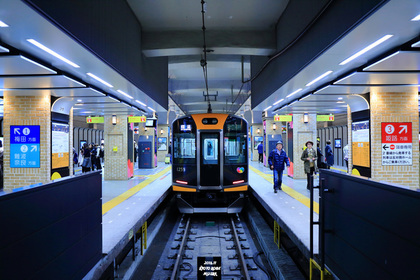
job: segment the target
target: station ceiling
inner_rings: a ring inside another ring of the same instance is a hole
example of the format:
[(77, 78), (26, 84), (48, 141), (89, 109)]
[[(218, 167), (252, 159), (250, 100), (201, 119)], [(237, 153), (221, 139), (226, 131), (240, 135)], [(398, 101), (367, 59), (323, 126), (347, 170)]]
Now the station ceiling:
[[(75, 115), (80, 116), (114, 114), (152, 115), (155, 110), (159, 115), (160, 123), (171, 122), (167, 116), (207, 112), (209, 102), (215, 113), (227, 112), (251, 116), (253, 122), (260, 121), (262, 111), (266, 110), (268, 115), (292, 113), (342, 114), (347, 112), (347, 104), (354, 110), (361, 110), (368, 107), (364, 94), (375, 91), (398, 92), (419, 91), (420, 79), (420, 21), (412, 20), (420, 14), (420, 0), (390, 0), (350, 30), (303, 67), (291, 78), (270, 93), (259, 103), (253, 102), (251, 83), (242, 83), (252, 78), (258, 70), (251, 67), (253, 58), (268, 58), (278, 51), (277, 24), (293, 0), (248, 0), (236, 1), (217, 0), (207, 1), (204, 16), (208, 86), (207, 91), (201, 61), (204, 57), (203, 24), (201, 1), (180, 0), (176, 1), (159, 0), (149, 1), (127, 0), (127, 4), (141, 27), (142, 48), (138, 51), (147, 59), (167, 58), (167, 80), (163, 81), (168, 87), (168, 103), (164, 104), (155, 98), (154, 93), (137, 87), (124, 75), (122, 70), (112, 67), (92, 51), (65, 32), (65, 28), (43, 16), (25, 3), (43, 1), (25, 1), (1, 0), (0, 21), (8, 26), (0, 27), (0, 96), (6, 92), (16, 95), (36, 95), (48, 92), (58, 101), (53, 109), (63, 113), (73, 106)], [(75, 63), (78, 67), (73, 66), (46, 52), (29, 39), (40, 43)], [(373, 47), (365, 53), (344, 64), (345, 60), (368, 46)], [(101, 1), (80, 1), (85, 5), (97, 4)], [(93, 73), (109, 84), (105, 84), (87, 73)], [(315, 82), (309, 83), (322, 74), (326, 75)], [(310, 14), (303, 6), (302, 13)], [(322, 1), (328, 6), (330, 1)]]

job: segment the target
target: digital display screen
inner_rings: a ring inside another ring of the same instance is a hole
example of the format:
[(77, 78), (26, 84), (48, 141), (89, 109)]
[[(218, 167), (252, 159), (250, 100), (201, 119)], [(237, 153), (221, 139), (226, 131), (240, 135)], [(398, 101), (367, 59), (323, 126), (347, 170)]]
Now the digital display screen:
[(185, 124), (181, 124), (180, 129), (185, 132), (186, 131), (191, 131), (191, 129), (192, 129), (190, 124), (186, 125)]
[(156, 120), (152, 119), (147, 119), (145, 123), (145, 126), (148, 127), (154, 127), (154, 121)]
[(341, 148), (342, 146), (341, 139), (340, 138), (336, 138), (335, 141), (335, 148)]

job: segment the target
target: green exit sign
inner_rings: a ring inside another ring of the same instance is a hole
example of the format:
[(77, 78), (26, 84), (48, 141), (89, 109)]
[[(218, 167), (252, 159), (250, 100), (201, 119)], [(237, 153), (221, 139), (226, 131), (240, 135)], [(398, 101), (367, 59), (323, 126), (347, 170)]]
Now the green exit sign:
[(317, 115), (317, 121), (334, 121), (334, 115)]

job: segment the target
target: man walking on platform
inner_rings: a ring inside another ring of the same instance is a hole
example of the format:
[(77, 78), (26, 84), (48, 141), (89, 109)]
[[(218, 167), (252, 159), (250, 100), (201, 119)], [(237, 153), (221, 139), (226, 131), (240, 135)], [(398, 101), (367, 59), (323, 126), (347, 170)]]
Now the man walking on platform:
[(280, 140), (276, 145), (276, 148), (271, 151), (269, 156), (268, 159), (268, 163), (270, 167), (271, 170), (273, 170), (274, 192), (275, 194), (279, 190), (281, 190), (283, 172), (285, 167), (284, 168), (285, 163), (287, 167), (290, 167), (290, 163), (286, 153), (283, 149), (283, 144)]
[(263, 163), (263, 142), (261, 141), (257, 147), (258, 152), (259, 156), (259, 162)]

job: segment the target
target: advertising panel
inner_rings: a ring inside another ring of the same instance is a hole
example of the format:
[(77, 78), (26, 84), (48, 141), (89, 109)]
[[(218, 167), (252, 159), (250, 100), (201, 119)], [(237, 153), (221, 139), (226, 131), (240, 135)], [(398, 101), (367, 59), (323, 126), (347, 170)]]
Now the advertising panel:
[(352, 122), (352, 143), (353, 161), (353, 165), (365, 167), (370, 167), (370, 140), (369, 136), (370, 132), (370, 126), (369, 121), (362, 121), (358, 122)]
[(60, 168), (69, 166), (69, 125), (65, 124), (57, 123), (53, 122), (52, 125), (52, 169)]

